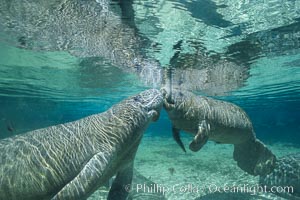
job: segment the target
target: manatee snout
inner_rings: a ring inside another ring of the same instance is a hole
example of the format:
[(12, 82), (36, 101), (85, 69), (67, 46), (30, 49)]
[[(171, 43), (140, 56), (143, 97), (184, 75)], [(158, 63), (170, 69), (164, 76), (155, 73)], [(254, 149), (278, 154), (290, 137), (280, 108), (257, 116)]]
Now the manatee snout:
[(162, 94), (164, 99), (169, 99), (170, 98), (170, 94), (165, 87), (164, 87), (160, 89), (161, 94)]
[(160, 90), (163, 96), (163, 105), (164, 107), (167, 111), (173, 109), (175, 104), (173, 97), (172, 99), (172, 94), (170, 90), (165, 87), (162, 87), (164, 88), (160, 88), (162, 89)]
[(162, 92), (163, 97), (167, 97), (166, 96), (168, 93), (168, 91), (166, 87), (162, 87), (160, 90), (161, 94)]
[(148, 113), (149, 115), (152, 119), (152, 121), (156, 121), (159, 119), (161, 108), (162, 110), (163, 104), (163, 95), (160, 90), (154, 89), (150, 89), (148, 90), (147, 90), (134, 97), (134, 101), (138, 102)]

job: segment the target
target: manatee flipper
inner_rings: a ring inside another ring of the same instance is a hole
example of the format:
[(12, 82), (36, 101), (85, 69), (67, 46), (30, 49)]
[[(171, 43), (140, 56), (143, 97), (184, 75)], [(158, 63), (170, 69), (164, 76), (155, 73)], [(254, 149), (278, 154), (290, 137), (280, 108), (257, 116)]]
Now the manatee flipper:
[(172, 127), (172, 131), (173, 137), (174, 139), (177, 143), (182, 149), (185, 153), (186, 151), (186, 150), (181, 140), (180, 135), (180, 129), (178, 129), (173, 126)]
[(195, 152), (199, 151), (208, 140), (208, 138), (209, 138), (207, 133), (209, 130), (209, 126), (205, 120), (203, 120), (199, 125), (197, 134), (195, 136), (193, 140), (190, 144), (189, 146), (190, 150), (194, 151)]
[[(174, 102), (171, 98), (171, 95), (166, 95), (168, 94), (166, 89), (164, 88), (162, 88), (161, 91), (164, 96), (164, 98), (163, 103), (164, 101), (163, 106), (167, 111), (169, 111), (175, 108)], [(169, 90), (171, 90), (170, 88)], [(170, 87), (171, 89), (171, 86)]]
[(107, 155), (101, 151), (93, 156), (83, 168), (77, 176), (63, 187), (51, 200), (67, 200), (82, 199), (87, 198), (90, 193), (94, 188), (97, 184), (98, 180), (100, 179), (104, 172), (109, 167), (108, 165), (110, 161), (108, 160), (109, 156), (105, 156)]
[(233, 156), (235, 161), (237, 161), (238, 166), (243, 170), (252, 175), (266, 175), (272, 172), (275, 167), (276, 159), (275, 155), (260, 141), (257, 139), (253, 140), (249, 140), (243, 143), (234, 145), (234, 151)]
[(154, 121), (154, 122), (158, 120), (160, 116), (160, 113), (156, 111), (152, 110), (148, 112), (149, 117), (153, 119), (151, 120)]
[(109, 191), (108, 198), (106, 199), (111, 200), (126, 200), (129, 193), (128, 187), (132, 182), (133, 174), (133, 162), (130, 163), (130, 164), (123, 169), (118, 172), (116, 177)]

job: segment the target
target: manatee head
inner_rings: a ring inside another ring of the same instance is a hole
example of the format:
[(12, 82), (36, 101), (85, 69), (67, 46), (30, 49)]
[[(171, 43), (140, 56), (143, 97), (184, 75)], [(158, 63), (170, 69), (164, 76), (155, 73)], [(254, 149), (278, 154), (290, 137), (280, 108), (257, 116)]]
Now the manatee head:
[(193, 151), (199, 151), (201, 147), (205, 144), (208, 138), (207, 135), (203, 134), (198, 135), (199, 128), (200, 124), (202, 128), (207, 127), (206, 122), (200, 123), (204, 120), (199, 121), (199, 110), (198, 106), (199, 102), (198, 96), (193, 93), (186, 90), (177, 89), (173, 88), (164, 87), (161, 89), (164, 99), (164, 103), (163, 105), (168, 114), (169, 118), (172, 123), (172, 133), (174, 139), (184, 152), (186, 152), (185, 148), (180, 137), (180, 130), (184, 130), (187, 133), (193, 134), (194, 138), (189, 147)]
[(163, 98), (162, 94), (159, 90), (155, 89), (148, 89), (150, 90), (146, 90), (132, 97), (132, 101), (144, 110), (151, 116), (153, 121), (154, 121), (158, 120), (160, 113), (161, 108), (162, 110), (163, 102)]
[(164, 99), (164, 107), (167, 111), (168, 112), (174, 110), (180, 111), (179, 110), (184, 107), (181, 106), (183, 106), (190, 102), (192, 95), (193, 94), (187, 91), (183, 91), (179, 89), (172, 89), (165, 87), (164, 87), (160, 89)]
[(180, 135), (180, 129), (187, 126), (190, 127), (190, 123), (186, 123), (188, 119), (186, 119), (186, 117), (188, 113), (189, 107), (192, 106), (193, 101), (193, 97), (192, 93), (178, 89), (174, 89), (174, 88), (171, 89), (167, 87), (162, 87), (161, 91), (163, 95), (164, 101), (163, 105), (168, 114), (170, 121), (171, 119), (172, 125), (172, 132), (174, 140), (176, 141), (178, 145), (182, 148), (184, 152), (186, 152), (185, 148), (181, 140)]

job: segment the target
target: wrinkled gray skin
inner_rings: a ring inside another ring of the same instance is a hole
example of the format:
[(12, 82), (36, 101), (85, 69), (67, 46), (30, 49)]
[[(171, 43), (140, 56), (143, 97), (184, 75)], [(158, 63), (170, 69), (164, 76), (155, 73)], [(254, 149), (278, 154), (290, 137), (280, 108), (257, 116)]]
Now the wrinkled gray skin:
[(270, 150), (255, 137), (251, 121), (245, 112), (239, 107), (233, 104), (203, 96), (198, 96), (190, 92), (174, 89), (171, 91), (166, 87), (161, 89), (164, 96), (164, 106), (172, 123), (172, 127), (173, 137), (185, 152), (184, 146), (180, 138), (180, 129), (192, 134), (195, 137), (188, 147), (193, 151), (199, 151), (206, 143), (208, 139), (219, 143), (230, 144), (234, 144), (234, 158), (240, 168), (252, 175), (264, 175), (270, 173), (274, 167), (276, 159)]
[(292, 186), (293, 188), (293, 193), (292, 191), (283, 193), (283, 192), (279, 193), (275, 193), (278, 195), (288, 199), (295, 200), (300, 200), (300, 153), (295, 153), (297, 154), (293, 154), (282, 157), (277, 160), (275, 168), (273, 172), (272, 173), (265, 176), (261, 176), (260, 179), (260, 184), (263, 186), (267, 186), (269, 189), (274, 186), (279, 186), (283, 188), (288, 186)]
[(64, 200), (85, 199), (91, 194), (100, 186), (107, 182), (113, 175), (118, 174), (109, 192), (108, 199), (125, 199), (128, 194), (124, 189), (124, 185), (131, 183), (133, 168), (133, 160), (139, 144), (145, 130), (150, 122), (158, 119), (163, 101), (162, 94), (157, 90), (151, 89), (129, 98), (115, 105), (107, 111), (99, 114), (92, 115), (76, 121), (49, 127), (33, 131), (10, 138), (0, 140), (0, 199), (19, 200), (43, 200), (47, 199), (58, 200)]

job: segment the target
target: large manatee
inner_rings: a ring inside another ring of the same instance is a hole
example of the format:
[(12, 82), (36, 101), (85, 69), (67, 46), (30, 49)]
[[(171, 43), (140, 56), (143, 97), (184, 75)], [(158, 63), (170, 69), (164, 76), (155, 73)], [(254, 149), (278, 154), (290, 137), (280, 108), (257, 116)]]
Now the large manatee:
[(79, 120), (67, 123), (32, 131), (24, 134), (9, 138), (0, 141), (0, 199), (19, 200), (36, 200), (48, 199), (57, 200), (61, 199), (65, 200), (70, 199), (85, 199), (91, 194), (100, 186), (106, 183), (113, 175), (117, 174), (109, 193), (108, 199), (125, 199), (128, 193), (124, 186), (131, 183), (133, 168), (133, 161), (139, 144), (145, 130), (151, 121), (158, 119), (160, 110), (163, 102), (162, 94), (157, 90), (151, 89), (129, 98), (115, 105), (105, 112), (89, 116)]

